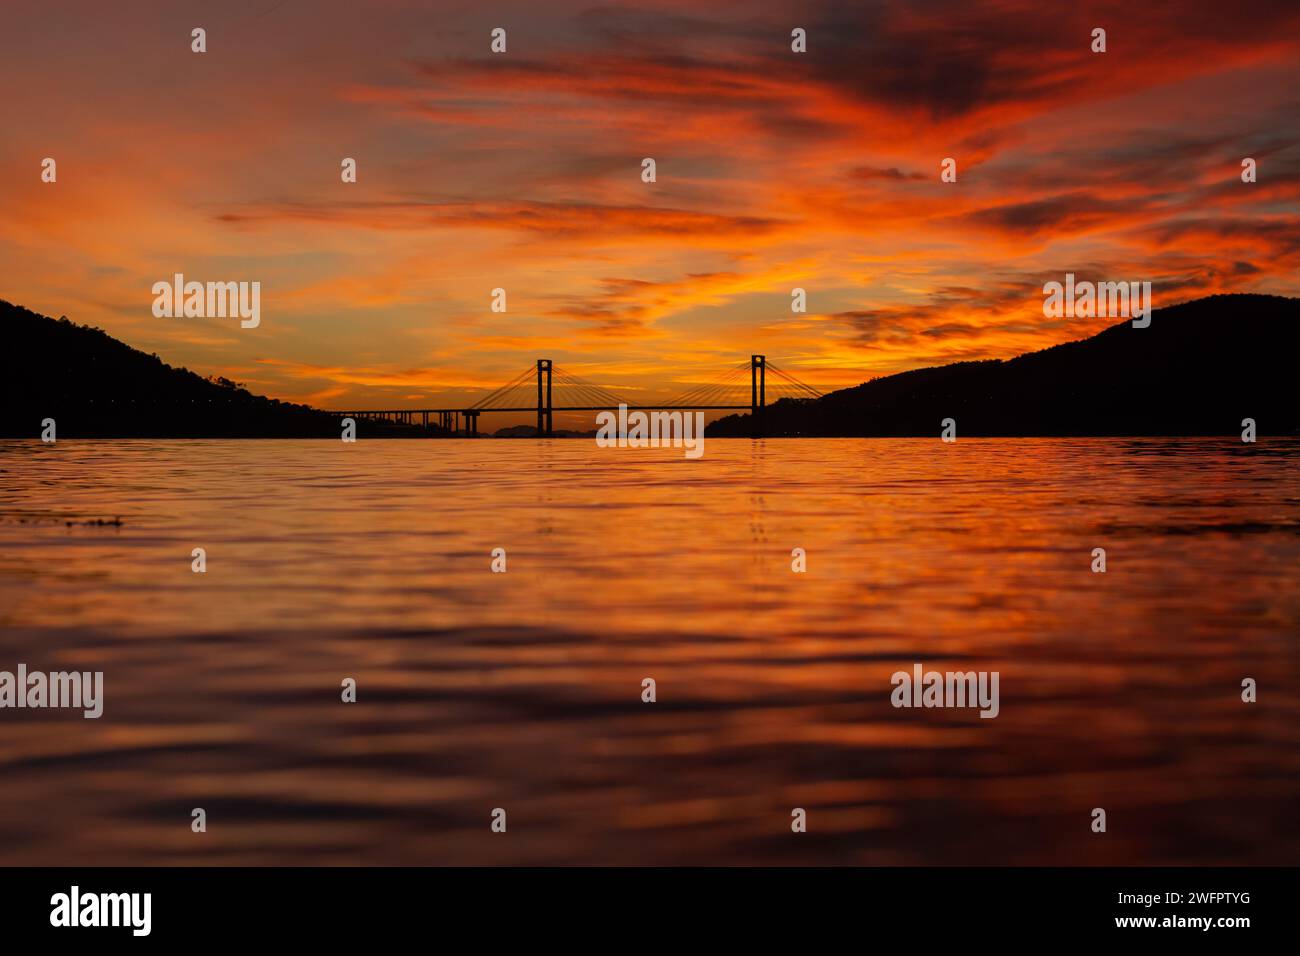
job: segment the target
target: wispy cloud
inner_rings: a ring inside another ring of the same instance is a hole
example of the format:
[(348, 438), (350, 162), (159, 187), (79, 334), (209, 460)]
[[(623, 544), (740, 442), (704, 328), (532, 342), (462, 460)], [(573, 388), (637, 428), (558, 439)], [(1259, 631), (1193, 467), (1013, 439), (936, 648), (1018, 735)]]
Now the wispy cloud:
[[(334, 0), (251, 20), (235, 10), (213, 12), (216, 43), (205, 58), (187, 52), (188, 20), (160, 0), (141, 8), (130, 30), (97, 3), (73, 4), (77, 30), (54, 35), (37, 7), (10, 10), (5, 54), (14, 81), (1, 103), (0, 180), (7, 184), (0, 234), (0, 296), (108, 329), (177, 363), (206, 371), (246, 370), (259, 388), (289, 399), (388, 404), (427, 392), (472, 391), (542, 354), (616, 375), (628, 389), (707, 374), (707, 365), (758, 351), (791, 359), (825, 387), (937, 361), (1004, 356), (1085, 335), (1094, 328), (1041, 318), (1041, 282), (1068, 270), (1153, 279), (1158, 302), (1223, 290), (1300, 292), (1299, 6), (1273, 0), (1243, 10), (1204, 0), (1160, 9), (1110, 1), (1084, 7), (1017, 0), (794, 4), (780, 0), (714, 8), (678, 0), (615, 5), (506, 3), (445, 9), (431, 30), (426, 5), (398, 0), (364, 7)], [(176, 271), (203, 278), (260, 279), (266, 301), (259, 335), (151, 318), (149, 284)], [(59, 184), (40, 184), (35, 161), (58, 156)], [(487, 29), (508, 27), (509, 54), (489, 53)], [(809, 313), (790, 313), (790, 288), (807, 289)], [(808, 30), (808, 53), (790, 52), (791, 27)], [(1240, 182), (1242, 157), (1259, 161), (1258, 183)], [(342, 157), (358, 160), (358, 182), (339, 182)], [(1090, 31), (1108, 29), (1108, 53), (1090, 52)], [(489, 293), (507, 288), (510, 310), (490, 312)], [(957, 160), (958, 182), (940, 183), (939, 162)], [(658, 182), (641, 182), (642, 158), (656, 158)]]

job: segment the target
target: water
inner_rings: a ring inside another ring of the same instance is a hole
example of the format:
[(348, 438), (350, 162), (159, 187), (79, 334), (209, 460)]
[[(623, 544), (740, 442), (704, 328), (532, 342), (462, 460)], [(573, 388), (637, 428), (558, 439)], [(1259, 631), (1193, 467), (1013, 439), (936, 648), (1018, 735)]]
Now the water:
[[(1300, 470), (1300, 440), (959, 440), (710, 441), (698, 462), (677, 451), (596, 449), (590, 441), (200, 441), (0, 442), (0, 669), (103, 670), (106, 712), (97, 722), (68, 711), (0, 709), (0, 864), (375, 863), (932, 864), (1291, 863), (1300, 858)], [(890, 674), (920, 661), (929, 669), (1000, 671), (1000, 715), (890, 707)], [(807, 809), (809, 833), (790, 833), (791, 808)], [(1090, 832), (1092, 807), (1108, 810), (1108, 833)], [(1259, 703), (1240, 701), (1242, 678), (1259, 681)], [(340, 702), (342, 678), (357, 679), (359, 702)], [(508, 573), (491, 574), (491, 550), (507, 549)], [(808, 573), (791, 573), (793, 547), (807, 549)], [(193, 807), (207, 810), (208, 833), (190, 832)], [(507, 809), (508, 833), (489, 832), (495, 807)], [(192, 548), (207, 549), (207, 573), (191, 573)], [(658, 703), (641, 703), (642, 678), (656, 679)], [(1090, 572), (1094, 547), (1107, 549), (1107, 574)]]

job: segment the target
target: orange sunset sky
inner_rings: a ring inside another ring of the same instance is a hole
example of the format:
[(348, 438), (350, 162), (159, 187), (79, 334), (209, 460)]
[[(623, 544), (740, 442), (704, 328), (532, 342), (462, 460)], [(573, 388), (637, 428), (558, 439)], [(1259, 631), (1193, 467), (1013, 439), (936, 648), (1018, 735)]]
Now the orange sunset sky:
[[(1087, 3), (1083, 2), (763, 3), (430, 2), (307, 0), (4, 3), (0, 42), (4, 89), (0, 115), (0, 298), (94, 326), (173, 364), (233, 378), (262, 394), (329, 407), (411, 407), (469, 402), (539, 358), (629, 395), (664, 398), (760, 352), (823, 390), (923, 365), (1018, 354), (1091, 334), (1112, 320), (1044, 319), (1042, 283), (1052, 279), (1152, 280), (1156, 306), (1222, 290), (1300, 294), (1300, 3)], [(153, 317), (151, 285), (180, 271), (187, 279), (261, 282), (262, 326), (245, 331), (233, 320)], [(807, 289), (808, 314), (790, 314), (790, 289)], [(507, 29), (508, 52), (490, 53), (490, 30)], [(492, 288), (507, 289), (508, 313), (489, 311)], [(208, 53), (191, 53), (190, 30), (206, 28)], [(807, 29), (808, 53), (790, 52), (792, 28)], [(58, 183), (40, 182), (42, 158), (57, 159)], [(342, 158), (357, 159), (358, 183), (340, 182)], [(1258, 160), (1258, 183), (1241, 183), (1242, 158)], [(940, 161), (957, 159), (958, 183), (940, 182)], [(1090, 52), (1092, 28), (1106, 28), (1108, 53)], [(642, 158), (656, 158), (658, 182), (641, 182)]]

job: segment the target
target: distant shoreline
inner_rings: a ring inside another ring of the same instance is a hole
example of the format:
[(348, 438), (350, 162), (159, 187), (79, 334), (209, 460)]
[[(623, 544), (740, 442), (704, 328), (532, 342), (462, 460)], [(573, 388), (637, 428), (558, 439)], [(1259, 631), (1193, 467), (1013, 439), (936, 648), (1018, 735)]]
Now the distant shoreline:
[[(1149, 325), (1137, 329), (1125, 321), (1086, 338), (1008, 359), (968, 361), (892, 374), (813, 398), (781, 399), (752, 413), (725, 415), (706, 426), (705, 438), (907, 438), (1238, 437), (1300, 434), (1300, 403), (1294, 398), (1295, 356), (1300, 353), (1300, 300), (1268, 295), (1230, 293), (1154, 310)], [(0, 438), (40, 438), (45, 421), (55, 422), (58, 438), (193, 440), (236, 439), (341, 439), (343, 414), (254, 395), (237, 382), (172, 367), (97, 330), (44, 316), (0, 300), (0, 330), (8, 345), (0, 360), (7, 396), (0, 408)], [(404, 422), (353, 414), (356, 438), (460, 438), (460, 432), (434, 423), (428, 413), (398, 411), (385, 413)], [(514, 425), (493, 431), (485, 426), (475, 438), (536, 438), (532, 425)], [(595, 431), (560, 431), (553, 438), (594, 437)]]
[[(984, 441), (1093, 440), (1119, 440), (1142, 441), (1176, 440), (1229, 441), (1234, 444), (1244, 444), (1237, 433), (1199, 434), (1075, 434), (965, 435), (951, 443)], [(58, 438), (59, 443), (67, 442), (228, 441), (308, 441), (337, 442), (340, 438), (315, 435), (299, 436), (276, 436), (254, 435), (245, 436), (143, 435), (72, 435)], [(757, 438), (746, 436), (707, 436), (708, 441), (750, 442), (765, 441), (939, 441), (938, 433), (930, 435), (819, 436), (797, 435), (763, 436)], [(441, 441), (503, 441), (536, 440), (536, 436), (439, 436)], [(1300, 433), (1270, 435), (1261, 433), (1254, 444), (1265, 444), (1270, 440), (1300, 440)], [(365, 441), (418, 441), (427, 436), (381, 436), (366, 437)], [(44, 444), (37, 436), (0, 436), (0, 442), (33, 442)], [(594, 436), (572, 435), (552, 435), (543, 440), (568, 441), (590, 439), (594, 441)]]

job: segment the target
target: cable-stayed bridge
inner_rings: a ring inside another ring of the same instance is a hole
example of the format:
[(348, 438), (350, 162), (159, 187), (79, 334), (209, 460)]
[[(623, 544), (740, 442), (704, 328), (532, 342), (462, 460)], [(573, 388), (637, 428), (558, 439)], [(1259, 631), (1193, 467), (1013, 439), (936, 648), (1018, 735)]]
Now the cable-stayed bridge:
[(552, 436), (554, 412), (584, 412), (617, 411), (621, 405), (629, 410), (662, 411), (750, 410), (757, 434), (761, 434), (763, 408), (772, 401), (784, 398), (803, 400), (818, 398), (822, 393), (769, 362), (764, 355), (754, 355), (748, 360), (721, 371), (711, 382), (694, 386), (664, 402), (648, 402), (629, 397), (558, 368), (551, 359), (540, 359), (513, 378), (466, 407), (335, 411), (336, 415), (358, 419), (386, 420), (429, 429), (431, 423), (454, 434), (478, 435), (478, 417), (485, 413), (536, 413), (538, 437)]

